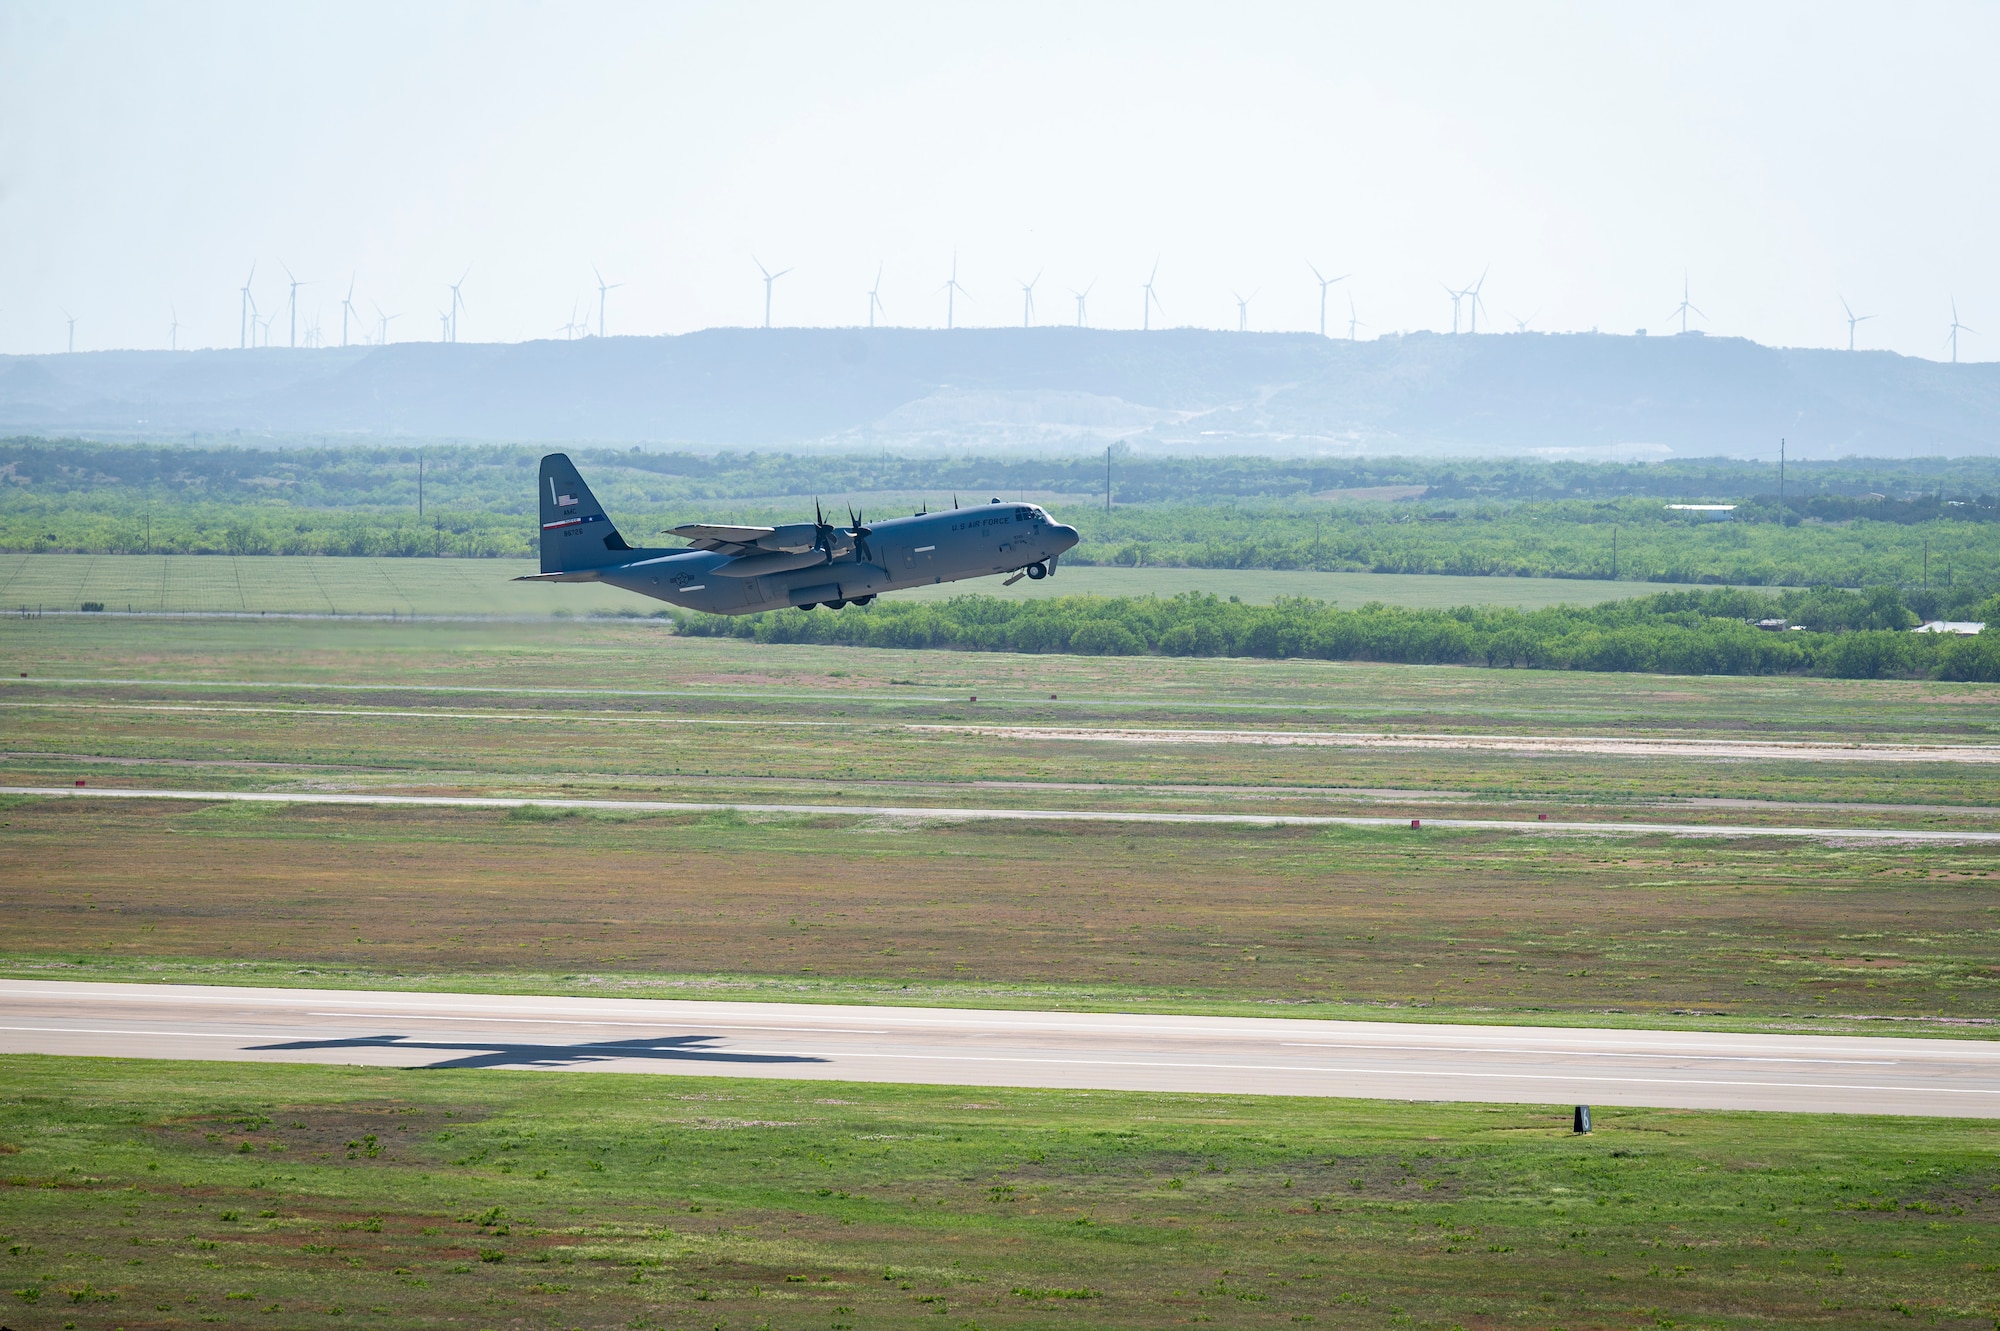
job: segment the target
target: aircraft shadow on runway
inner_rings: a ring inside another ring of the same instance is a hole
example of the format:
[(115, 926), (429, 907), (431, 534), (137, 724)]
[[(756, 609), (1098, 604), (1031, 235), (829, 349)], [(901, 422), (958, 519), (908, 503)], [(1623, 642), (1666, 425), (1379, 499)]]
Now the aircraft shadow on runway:
[(624, 1059), (745, 1064), (816, 1064), (830, 1061), (820, 1056), (737, 1053), (710, 1047), (720, 1036), (667, 1036), (573, 1044), (520, 1043), (474, 1040), (418, 1040), (395, 1034), (324, 1040), (304, 1040), (250, 1047), (255, 1053), (374, 1048), (439, 1051), (470, 1051), (463, 1056), (423, 1065), (435, 1069), (511, 1066), (562, 1067)]

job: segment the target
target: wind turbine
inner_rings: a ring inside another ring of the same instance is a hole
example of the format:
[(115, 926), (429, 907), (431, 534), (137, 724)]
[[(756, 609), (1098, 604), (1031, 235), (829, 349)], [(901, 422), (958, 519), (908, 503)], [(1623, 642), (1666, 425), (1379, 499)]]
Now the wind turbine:
[(296, 293), (300, 286), (310, 284), (301, 282), (290, 273), (289, 268), (281, 263), (281, 267), (286, 271), (289, 284), (289, 325), (288, 344), (296, 350), (297, 343)]
[(465, 306), (459, 291), (469, 274), (469, 265), (457, 283), (447, 285), (452, 297), (448, 315), (449, 335), (448, 340), (455, 344), (457, 340), (457, 317), (460, 310)]
[(1364, 326), (1356, 316), (1353, 298), (1351, 290), (1349, 294), (1350, 304), (1349, 337), (1350, 342), (1357, 340), (1356, 331), (1359, 326)]
[(68, 338), (67, 349), (69, 353), (74, 353), (74, 331), (76, 318), (65, 311), (68, 327)]
[[(617, 284), (606, 284), (603, 280), (601, 274), (593, 265), (593, 274), (597, 277), (600, 308), (599, 331), (597, 335), (601, 338), (605, 336), (605, 308), (608, 291), (623, 286), (622, 282)], [(769, 327), (769, 292), (767, 287), (766, 327)], [(587, 320), (584, 326), (587, 333)]]
[(1478, 281), (1464, 293), (1469, 297), (1468, 315), (1469, 319), (1469, 334), (1477, 335), (1477, 316), (1484, 303), (1481, 294), (1484, 280), (1490, 270), (1490, 266), (1483, 271)]
[(763, 327), (767, 329), (771, 327), (772, 288), (776, 280), (789, 273), (792, 269), (786, 269), (774, 274), (764, 267), (753, 254), (753, 262), (760, 268), (766, 288), (765, 312)]
[(342, 302), (342, 348), (349, 346), (349, 317), (354, 314), (352, 298), (354, 289), (356, 274), (351, 273), (349, 291)]
[(1516, 323), (1518, 333), (1525, 333), (1533, 319), (1539, 315), (1539, 309), (1533, 314), (1524, 318), (1509, 313), (1508, 317)]
[(452, 339), (450, 330), (451, 318), (450, 313), (439, 311), (441, 325), (440, 342), (448, 342)]
[(1032, 326), (1034, 311), (1033, 292), (1045, 270), (1038, 270), (1036, 277), (1030, 281), (1020, 284), (1024, 293), (1024, 328)]
[(1952, 315), (1952, 321), (1950, 326), (1949, 341), (1951, 349), (1951, 363), (1956, 364), (1958, 360), (1958, 336), (1960, 332), (1977, 333), (1975, 329), (1961, 323), (1957, 314), (1954, 296), (1951, 303)]
[(939, 289), (947, 293), (947, 330), (953, 329), (955, 320), (955, 295), (960, 294), (967, 294), (970, 300), (970, 295), (958, 282), (956, 276), (957, 257), (954, 251), (950, 279)]
[(1690, 312), (1706, 319), (1706, 313), (1691, 305), (1687, 275), (1684, 272), (1684, 283), (1683, 300), (1670, 317), (1679, 316), (1682, 324), (1681, 332), (1685, 334), (1688, 330), (1687, 325), (1687, 319)]
[(1076, 301), (1076, 327), (1083, 328), (1087, 326), (1087, 296), (1094, 287), (1095, 279), (1081, 291), (1069, 289)]
[(179, 326), (176, 308), (170, 307), (172, 315), (172, 322), (170, 330), (170, 350), (177, 351), (177, 337)]
[(1254, 290), (1250, 297), (1245, 297), (1232, 290), (1232, 295), (1239, 306), (1239, 332), (1247, 332), (1247, 310), (1249, 302), (1257, 294)]
[(1453, 310), (1453, 334), (1456, 335), (1459, 331), (1462, 301), (1467, 292), (1451, 288), (1446, 284), (1441, 284), (1452, 300)]
[(874, 284), (867, 294), (869, 299), (868, 327), (872, 329), (876, 326), (875, 321), (878, 310), (886, 315), (886, 311), (879, 298), (879, 289), (884, 265), (878, 261), (878, 272)]
[(1849, 345), (1848, 350), (1852, 353), (1855, 349), (1855, 335), (1857, 323), (1877, 317), (1873, 315), (1861, 316), (1855, 316), (1843, 296), (1841, 300), (1849, 327)]
[(1159, 259), (1156, 255), (1156, 260), (1147, 282), (1142, 285), (1143, 296), (1142, 307), (1142, 331), (1150, 331), (1150, 313), (1157, 306), (1164, 315), (1164, 307), (1158, 300), (1154, 290), (1154, 284), (1157, 274)]
[(564, 325), (558, 326), (553, 331), (565, 332), (566, 340), (574, 340), (577, 323), (576, 315), (579, 302), (573, 300), (572, 310), (568, 322)]
[(388, 325), (390, 321), (397, 317), (401, 317), (400, 313), (392, 315), (384, 313), (378, 303), (371, 302), (378, 316), (378, 345), (387, 345)]
[(255, 307), (251, 291), (256, 266), (255, 261), (245, 283), (240, 290), (241, 302), (239, 320), (239, 349), (244, 349), (250, 346), (251, 318)]
[(1313, 273), (1320, 286), (1319, 321), (1319, 335), (1326, 337), (1326, 311), (1327, 291), (1330, 286), (1344, 280), (1347, 274), (1331, 279), (1324, 278), (1316, 267), (1308, 261), (1308, 267)]

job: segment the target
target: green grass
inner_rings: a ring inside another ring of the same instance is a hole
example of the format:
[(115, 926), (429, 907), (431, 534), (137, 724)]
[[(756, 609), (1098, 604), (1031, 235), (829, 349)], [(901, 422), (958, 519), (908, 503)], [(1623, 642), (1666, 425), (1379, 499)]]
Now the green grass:
[[(77, 609), (88, 600), (113, 611), (255, 613), (473, 615), (547, 615), (562, 609), (578, 615), (626, 610), (649, 614), (665, 604), (604, 586), (519, 584), (508, 580), (538, 567), (526, 559), (449, 559), (300, 556), (0, 554), (0, 611)], [(1282, 597), (1306, 596), (1354, 607), (1370, 601), (1417, 608), (1486, 605), (1531, 609), (1556, 604), (1590, 604), (1659, 592), (1657, 584), (1587, 580), (1221, 569), (1084, 567), (1061, 568), (1054, 580), (1022, 581), (1006, 589), (996, 577), (895, 593), (898, 599), (940, 599), (971, 590), (1011, 599), (1090, 593), (1120, 596), (1200, 591), (1262, 605)]]
[[(845, 814), (775, 819), (605, 815), (552, 818), (484, 811), (33, 801), (0, 806), (11, 871), (0, 890), (9, 973), (199, 979), (205, 971), (272, 982), (714, 993), (859, 1001), (892, 986), (916, 1002), (1358, 1013), (1621, 1024), (1710, 1021), (1897, 1029), (2000, 1016), (2000, 975), (1992, 970), (1997, 847), (1186, 826), (901, 823)], [(1331, 813), (1993, 829), (2000, 766), (1286, 746), (1023, 739), (950, 730), (958, 724), (1468, 732), (1671, 739), (1990, 740), (1996, 686), (1793, 678), (1681, 679), (1284, 661), (1146, 660), (776, 646), (675, 637), (655, 621), (430, 623), (76, 618), (0, 621), (0, 783), (284, 791), (302, 789), (760, 802)], [(582, 873), (546, 881), (551, 862)]]
[(1567, 1107), (1392, 1105), (1370, 1102), (744, 1081), (705, 1077), (157, 1063), (0, 1057), (0, 1298), (10, 1325), (88, 1328), (305, 1325), (764, 1328), (1294, 1326), (1988, 1327), (2000, 1312), (2000, 1137), (1989, 1123), (1599, 1109), (1594, 1136), (1569, 1136)]

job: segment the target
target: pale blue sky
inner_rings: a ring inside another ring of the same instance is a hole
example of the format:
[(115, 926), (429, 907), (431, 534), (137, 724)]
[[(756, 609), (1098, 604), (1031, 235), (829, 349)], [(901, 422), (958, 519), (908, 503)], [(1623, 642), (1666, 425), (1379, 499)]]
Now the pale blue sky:
[(1166, 322), (1234, 328), (1242, 291), (1254, 330), (1314, 328), (1318, 293), (1305, 264), (1353, 276), (1333, 293), (1328, 321), (1344, 334), (1351, 289), (1365, 335), (1451, 323), (1442, 284), (1470, 285), (1490, 263), (1483, 327), (1667, 331), (1687, 271), (1703, 328), (1779, 344), (1846, 345), (1841, 295), (1862, 315), (1858, 344), (1941, 358), (1953, 294), (1965, 324), (1964, 359), (2000, 356), (1998, 8), (1991, 4), (829, 5), (0, 4), (0, 352), (60, 351), (73, 314), (78, 349), (165, 345), (174, 308), (185, 345), (236, 345), (239, 286), (255, 260), (257, 301), (287, 340), (282, 263), (304, 280), (300, 315), (336, 343), (348, 274), (371, 325), (379, 301), (398, 340), (436, 338), (447, 284), (469, 266), (462, 341), (555, 336), (603, 269), (614, 335), (760, 322), (763, 286), (751, 257), (795, 270), (776, 285), (778, 323), (862, 323), (878, 261), (889, 322), (941, 326), (944, 281), (958, 250), (961, 323), (1020, 324), (1020, 281), (1036, 276), (1039, 321), (1073, 321), (1072, 289), (1090, 285), (1093, 325), (1138, 326), (1141, 284), (1156, 255)]

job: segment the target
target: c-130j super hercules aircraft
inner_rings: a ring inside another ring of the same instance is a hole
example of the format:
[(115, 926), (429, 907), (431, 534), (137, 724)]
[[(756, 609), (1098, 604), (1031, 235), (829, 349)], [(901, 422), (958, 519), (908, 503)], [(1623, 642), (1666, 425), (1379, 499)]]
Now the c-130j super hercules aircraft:
[(540, 573), (515, 580), (606, 583), (687, 608), (718, 614), (742, 614), (787, 607), (866, 605), (882, 592), (1003, 573), (1040, 579), (1053, 573), (1060, 555), (1079, 543), (1076, 529), (1053, 521), (1038, 505), (1000, 502), (868, 523), (852, 513), (846, 529), (823, 520), (772, 527), (685, 524), (665, 532), (691, 542), (686, 548), (633, 548), (620, 536), (566, 455), (550, 454), (541, 461)]

